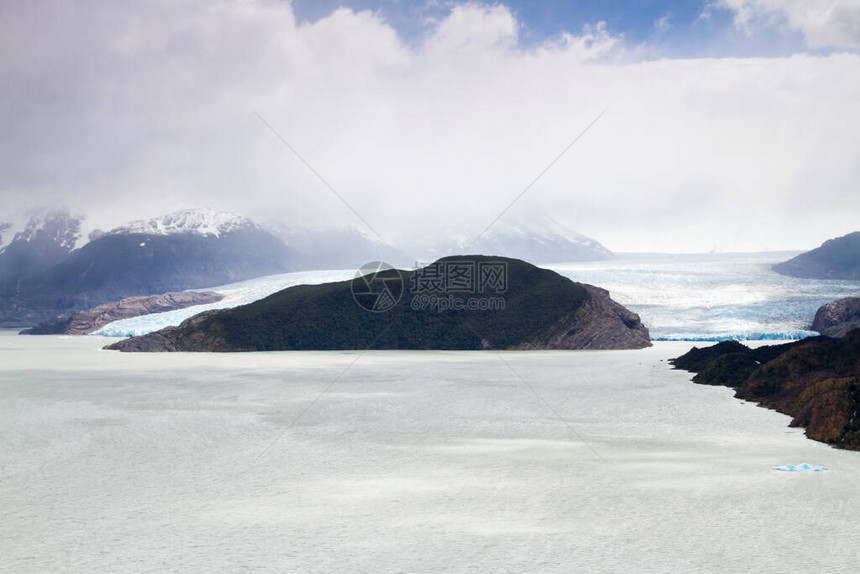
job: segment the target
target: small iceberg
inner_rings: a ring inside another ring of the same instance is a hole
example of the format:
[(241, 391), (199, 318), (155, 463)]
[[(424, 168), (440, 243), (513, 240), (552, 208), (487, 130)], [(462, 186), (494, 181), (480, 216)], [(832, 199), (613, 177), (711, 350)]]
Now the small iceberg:
[(811, 470), (815, 472), (824, 471), (829, 470), (825, 467), (821, 466), (814, 466), (807, 463), (802, 463), (798, 465), (787, 464), (783, 466), (774, 466), (772, 470), (783, 471), (798, 471)]

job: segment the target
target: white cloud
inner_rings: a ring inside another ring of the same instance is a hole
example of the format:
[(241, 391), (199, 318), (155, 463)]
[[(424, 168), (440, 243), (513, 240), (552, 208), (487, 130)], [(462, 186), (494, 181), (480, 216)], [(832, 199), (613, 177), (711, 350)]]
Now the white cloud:
[(0, 10), (0, 99), (6, 123), (0, 145), (0, 211), (36, 203), (65, 202), (106, 226), (197, 204), (240, 212), (256, 219), (281, 218), (296, 223), (359, 223), (354, 216), (253, 114), (256, 110), (390, 242), (421, 245), (459, 234), (478, 234), (604, 107), (610, 110), (511, 210), (511, 214), (546, 211), (617, 250), (709, 250), (715, 240), (723, 249), (805, 247), (856, 228), (860, 174), (852, 144), (860, 130), (860, 57), (846, 54), (768, 59), (723, 59), (631, 61), (623, 39), (600, 24), (526, 48), (519, 42), (519, 24), (506, 7), (470, 4), (457, 7), (416, 46), (407, 46), (378, 15), (341, 9), (315, 23), (298, 26), (288, 4), (275, 1), (154, 1), (124, 5), (92, 0), (73, 9), (60, 2), (6, 3)]
[(659, 33), (664, 33), (670, 30), (672, 26), (671, 23), (672, 15), (671, 13), (667, 13), (654, 21), (654, 29)]
[(809, 47), (816, 49), (829, 48), (860, 49), (860, 0), (717, 0), (713, 5), (731, 10), (735, 13), (734, 22), (736, 26), (748, 31), (755, 25), (782, 25), (802, 32)]

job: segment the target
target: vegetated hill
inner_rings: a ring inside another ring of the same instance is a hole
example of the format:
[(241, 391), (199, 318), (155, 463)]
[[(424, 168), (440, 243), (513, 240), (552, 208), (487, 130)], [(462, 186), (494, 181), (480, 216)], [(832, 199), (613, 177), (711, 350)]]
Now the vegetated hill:
[(816, 312), (811, 329), (827, 336), (839, 338), (851, 331), (860, 327), (860, 297), (848, 297), (821, 306)]
[[(643, 348), (650, 345), (649, 333), (636, 315), (610, 299), (606, 291), (574, 282), (552, 271), (539, 268), (520, 260), (479, 256), (458, 256), (442, 259), (426, 269), (408, 272), (389, 270), (355, 280), (320, 285), (291, 287), (252, 304), (228, 310), (208, 312), (191, 318), (179, 326), (118, 342), (106, 348), (126, 351), (244, 351), (368, 349), (575, 349)], [(488, 292), (467, 296), (455, 293), (413, 294), (429, 270), (448, 264), (499, 264), (508, 267), (504, 292)], [(432, 308), (433, 296), (437, 302), (494, 300), (495, 304), (481, 310), (440, 310)], [(383, 312), (372, 312), (360, 304), (384, 295), (392, 306)], [(373, 288), (354, 299), (353, 292), (369, 285)], [(403, 296), (395, 304), (400, 290)]]
[(692, 381), (701, 384), (724, 385), (736, 389), (735, 397), (755, 402), (793, 417), (791, 426), (805, 427), (807, 437), (842, 448), (860, 450), (860, 419), (857, 415), (860, 404), (860, 330), (855, 330), (840, 339), (821, 336), (787, 344), (751, 349), (737, 342), (725, 342), (703, 349), (694, 348), (685, 355), (672, 360), (675, 367), (697, 373)]
[(30, 326), (63, 313), (71, 313), (123, 298), (212, 286), (291, 270), (291, 252), (279, 239), (245, 218), (204, 210), (189, 210), (157, 219), (137, 222), (101, 235), (48, 269), (20, 279), (14, 284), (0, 288), (0, 325)]
[(773, 270), (784, 275), (804, 278), (827, 279), (860, 280), (860, 232), (854, 232), (841, 237), (825, 241), (820, 247), (801, 254), (789, 260), (773, 266)]

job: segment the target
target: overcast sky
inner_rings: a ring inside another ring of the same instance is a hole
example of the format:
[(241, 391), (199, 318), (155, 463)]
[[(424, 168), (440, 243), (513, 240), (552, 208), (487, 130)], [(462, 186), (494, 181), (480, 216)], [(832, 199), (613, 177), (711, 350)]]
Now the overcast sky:
[(548, 214), (617, 251), (801, 250), (860, 227), (860, 0), (691, 0), (469, 3), (434, 0), (293, 0), (161, 0), (121, 3), (112, 0), (0, 1), (0, 217), (34, 206), (65, 204), (102, 228), (195, 205), (234, 211), (260, 221), (321, 225), (365, 225), (272, 131), (258, 114), (389, 243), (410, 248), (479, 233), (603, 111), (604, 115), (524, 194), (505, 216), (506, 221)]

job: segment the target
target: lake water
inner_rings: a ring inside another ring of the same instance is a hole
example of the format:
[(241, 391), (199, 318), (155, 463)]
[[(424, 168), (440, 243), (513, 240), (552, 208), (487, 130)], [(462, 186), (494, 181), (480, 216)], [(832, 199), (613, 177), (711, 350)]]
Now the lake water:
[[(8, 331), (0, 333), (0, 572), (104, 572), (371, 572), (855, 572), (860, 556), (860, 453), (836, 450), (805, 438), (783, 415), (734, 399), (730, 389), (692, 385), (688, 373), (672, 370), (665, 360), (688, 350), (690, 343), (662, 342), (642, 351), (566, 352), (352, 352), (226, 354), (123, 354), (99, 350), (108, 341), (99, 337), (19, 337)], [(772, 467), (807, 462), (827, 471), (779, 472)]]

